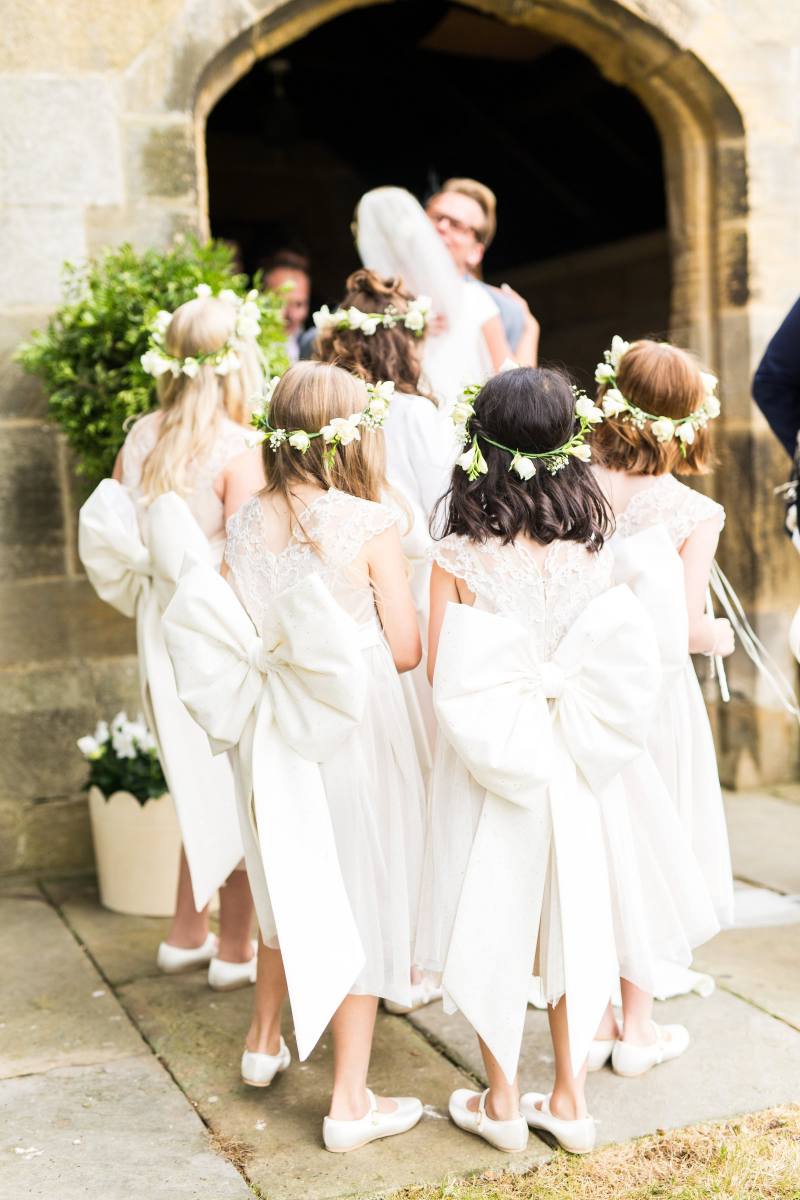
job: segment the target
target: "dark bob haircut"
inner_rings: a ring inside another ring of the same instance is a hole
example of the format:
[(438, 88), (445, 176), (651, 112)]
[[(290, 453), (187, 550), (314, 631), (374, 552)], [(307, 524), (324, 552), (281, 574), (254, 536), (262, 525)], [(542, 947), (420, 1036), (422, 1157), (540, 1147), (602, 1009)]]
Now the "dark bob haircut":
[(470, 438), (476, 435), (489, 471), (471, 482), (460, 466), (454, 468), (450, 488), (436, 507), (432, 521), (435, 538), (455, 533), (481, 544), (493, 536), (508, 544), (521, 534), (546, 545), (558, 540), (576, 541), (598, 551), (614, 526), (611, 511), (587, 463), (571, 456), (565, 467), (553, 475), (538, 461), (534, 477), (525, 481), (509, 469), (513, 454), (492, 445), (486, 437), (523, 452), (543, 453), (565, 444), (576, 429), (575, 400), (570, 379), (559, 370), (544, 368), (522, 367), (497, 374), (487, 381), (475, 400), (475, 412), (470, 424)]

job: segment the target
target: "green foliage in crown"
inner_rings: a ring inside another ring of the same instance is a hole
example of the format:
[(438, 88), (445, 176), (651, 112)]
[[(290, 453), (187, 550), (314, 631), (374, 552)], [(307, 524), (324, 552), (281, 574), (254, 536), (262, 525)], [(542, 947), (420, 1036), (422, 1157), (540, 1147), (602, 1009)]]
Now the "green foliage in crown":
[[(64, 264), (64, 299), (45, 327), (19, 348), (16, 357), (25, 370), (41, 378), (48, 400), (50, 417), (64, 432), (78, 459), (78, 471), (93, 481), (110, 474), (128, 422), (152, 409), (157, 404), (155, 382), (140, 360), (147, 349), (151, 324), (159, 310), (172, 310), (195, 297), (196, 286), (207, 283), (215, 293), (227, 288), (244, 297), (251, 285), (247, 277), (236, 271), (231, 248), (222, 242), (178, 237), (168, 249), (138, 251), (128, 244), (110, 248), (84, 264)], [(284, 297), (265, 292), (257, 297), (261, 313), (259, 341), (267, 377), (281, 373), (288, 366), (281, 312)]]

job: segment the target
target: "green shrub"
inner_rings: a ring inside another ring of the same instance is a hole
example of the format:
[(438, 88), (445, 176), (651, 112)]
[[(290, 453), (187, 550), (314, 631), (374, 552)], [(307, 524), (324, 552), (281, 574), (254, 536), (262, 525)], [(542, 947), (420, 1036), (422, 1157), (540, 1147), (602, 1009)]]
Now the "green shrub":
[[(125, 437), (126, 423), (156, 406), (155, 380), (141, 367), (140, 356), (147, 349), (148, 325), (160, 308), (171, 311), (192, 297), (199, 282), (209, 284), (215, 293), (227, 287), (244, 296), (250, 285), (246, 276), (236, 273), (232, 250), (225, 243), (178, 238), (169, 249), (139, 252), (129, 245), (111, 248), (83, 265), (65, 264), (65, 301), (54, 313), (45, 329), (34, 333), (16, 354), (23, 368), (41, 379), (48, 397), (50, 417), (61, 427), (78, 458), (78, 471), (93, 481), (111, 474), (115, 457)], [(286, 370), (285, 334), (281, 314), (282, 300), (273, 293), (265, 293), (259, 301), (262, 312), (260, 344), (270, 376)]]

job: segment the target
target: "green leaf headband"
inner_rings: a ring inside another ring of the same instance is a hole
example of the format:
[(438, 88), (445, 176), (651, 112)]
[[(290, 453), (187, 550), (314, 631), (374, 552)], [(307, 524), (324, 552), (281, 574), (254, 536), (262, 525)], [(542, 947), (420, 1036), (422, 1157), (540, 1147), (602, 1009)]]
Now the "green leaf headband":
[[(202, 365), (213, 365), (216, 375), (225, 376), (241, 367), (241, 360), (236, 352), (244, 339), (257, 339), (260, 333), (261, 312), (258, 302), (258, 291), (252, 288), (243, 299), (230, 289), (222, 289), (217, 298), (231, 305), (236, 311), (234, 330), (224, 344), (216, 350), (194, 356), (178, 358), (169, 354), (163, 342), (174, 313), (163, 310), (159, 311), (150, 326), (149, 331), (148, 349), (139, 359), (145, 372), (157, 378), (169, 371), (174, 378), (182, 375), (194, 379)], [(206, 284), (200, 284), (194, 289), (197, 298), (208, 298), (214, 296), (211, 287)]]
[(606, 418), (619, 418), (631, 423), (641, 431), (649, 421), (654, 438), (661, 443), (667, 443), (675, 438), (679, 441), (681, 454), (686, 457), (686, 446), (694, 442), (697, 430), (720, 415), (721, 404), (715, 393), (719, 381), (713, 374), (700, 371), (706, 397), (699, 408), (686, 416), (675, 419), (661, 415), (649, 413), (630, 402), (617, 387), (617, 373), (620, 361), (630, 347), (630, 343), (624, 340), (618, 335), (614, 335), (610, 349), (604, 350), (604, 361), (597, 364), (595, 372), (595, 381), (606, 388), (601, 403), (603, 414)]
[(271, 399), (279, 381), (279, 377), (274, 377), (265, 383), (261, 398), (262, 408), (251, 416), (251, 423), (261, 434), (259, 441), (267, 441), (274, 454), (285, 444), (305, 455), (313, 440), (321, 437), (327, 445), (324, 456), (327, 467), (332, 467), (338, 446), (361, 440), (361, 430), (375, 431), (383, 428), (395, 388), (394, 381), (379, 381), (374, 384), (366, 383), (367, 401), (365, 408), (346, 417), (335, 417), (318, 431), (308, 431), (299, 429), (289, 430), (272, 426), (269, 417)]
[(326, 304), (313, 315), (314, 326), (322, 333), (330, 329), (347, 330), (356, 330), (366, 336), (373, 336), (379, 328), (393, 328), (400, 323), (419, 338), (424, 331), (432, 302), (430, 297), (421, 295), (408, 302), (407, 310), (402, 314), (392, 307), (383, 313), (365, 313), (352, 306), (346, 310), (341, 308), (331, 312)]
[(482, 385), (472, 385), (464, 389), (461, 400), (456, 403), (451, 414), (457, 433), (468, 448), (456, 461), (472, 482), (489, 469), (479, 445), (479, 438), (498, 449), (504, 450), (512, 456), (509, 467), (523, 480), (528, 480), (536, 474), (538, 463), (553, 476), (566, 467), (571, 457), (587, 463), (591, 458), (591, 449), (584, 441), (592, 426), (603, 421), (603, 413), (584, 392), (574, 388), (575, 402), (575, 417), (580, 426), (566, 442), (550, 451), (542, 452), (528, 452), (502, 444), (482, 433), (470, 435), (469, 425), (474, 414), (474, 403)]

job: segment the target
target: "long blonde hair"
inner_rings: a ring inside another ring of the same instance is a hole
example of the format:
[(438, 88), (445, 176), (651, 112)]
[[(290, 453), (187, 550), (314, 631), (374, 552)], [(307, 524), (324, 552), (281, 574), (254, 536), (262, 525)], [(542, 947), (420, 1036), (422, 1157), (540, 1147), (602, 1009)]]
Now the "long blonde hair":
[[(292, 487), (301, 484), (315, 485), (325, 490), (333, 488), (363, 499), (378, 502), (386, 489), (384, 433), (365, 429), (360, 439), (338, 446), (330, 466), (326, 460), (326, 444), (322, 438), (313, 438), (305, 454), (293, 448), (286, 441), (273, 452), (267, 438), (263, 447), (266, 493), (282, 496), (291, 507)], [(272, 396), (270, 407), (270, 424), (275, 428), (316, 432), (336, 417), (346, 417), (365, 408), (368, 402), (365, 384), (337, 365), (302, 360), (291, 367), (281, 378)]]
[[(145, 461), (141, 483), (142, 492), (147, 501), (171, 490), (183, 496), (191, 492), (192, 468), (203, 462), (211, 453), (222, 416), (244, 425), (248, 424), (251, 401), (263, 384), (258, 346), (252, 338), (242, 338), (235, 349), (241, 365), (224, 376), (218, 375), (211, 363), (200, 365), (194, 378), (181, 374), (174, 378), (169, 372), (157, 379), (157, 392), (162, 413), (157, 443)], [(216, 297), (198, 297), (176, 308), (166, 332), (165, 345), (169, 354), (178, 358), (195, 357), (221, 349), (235, 331), (236, 311), (232, 305)]]

